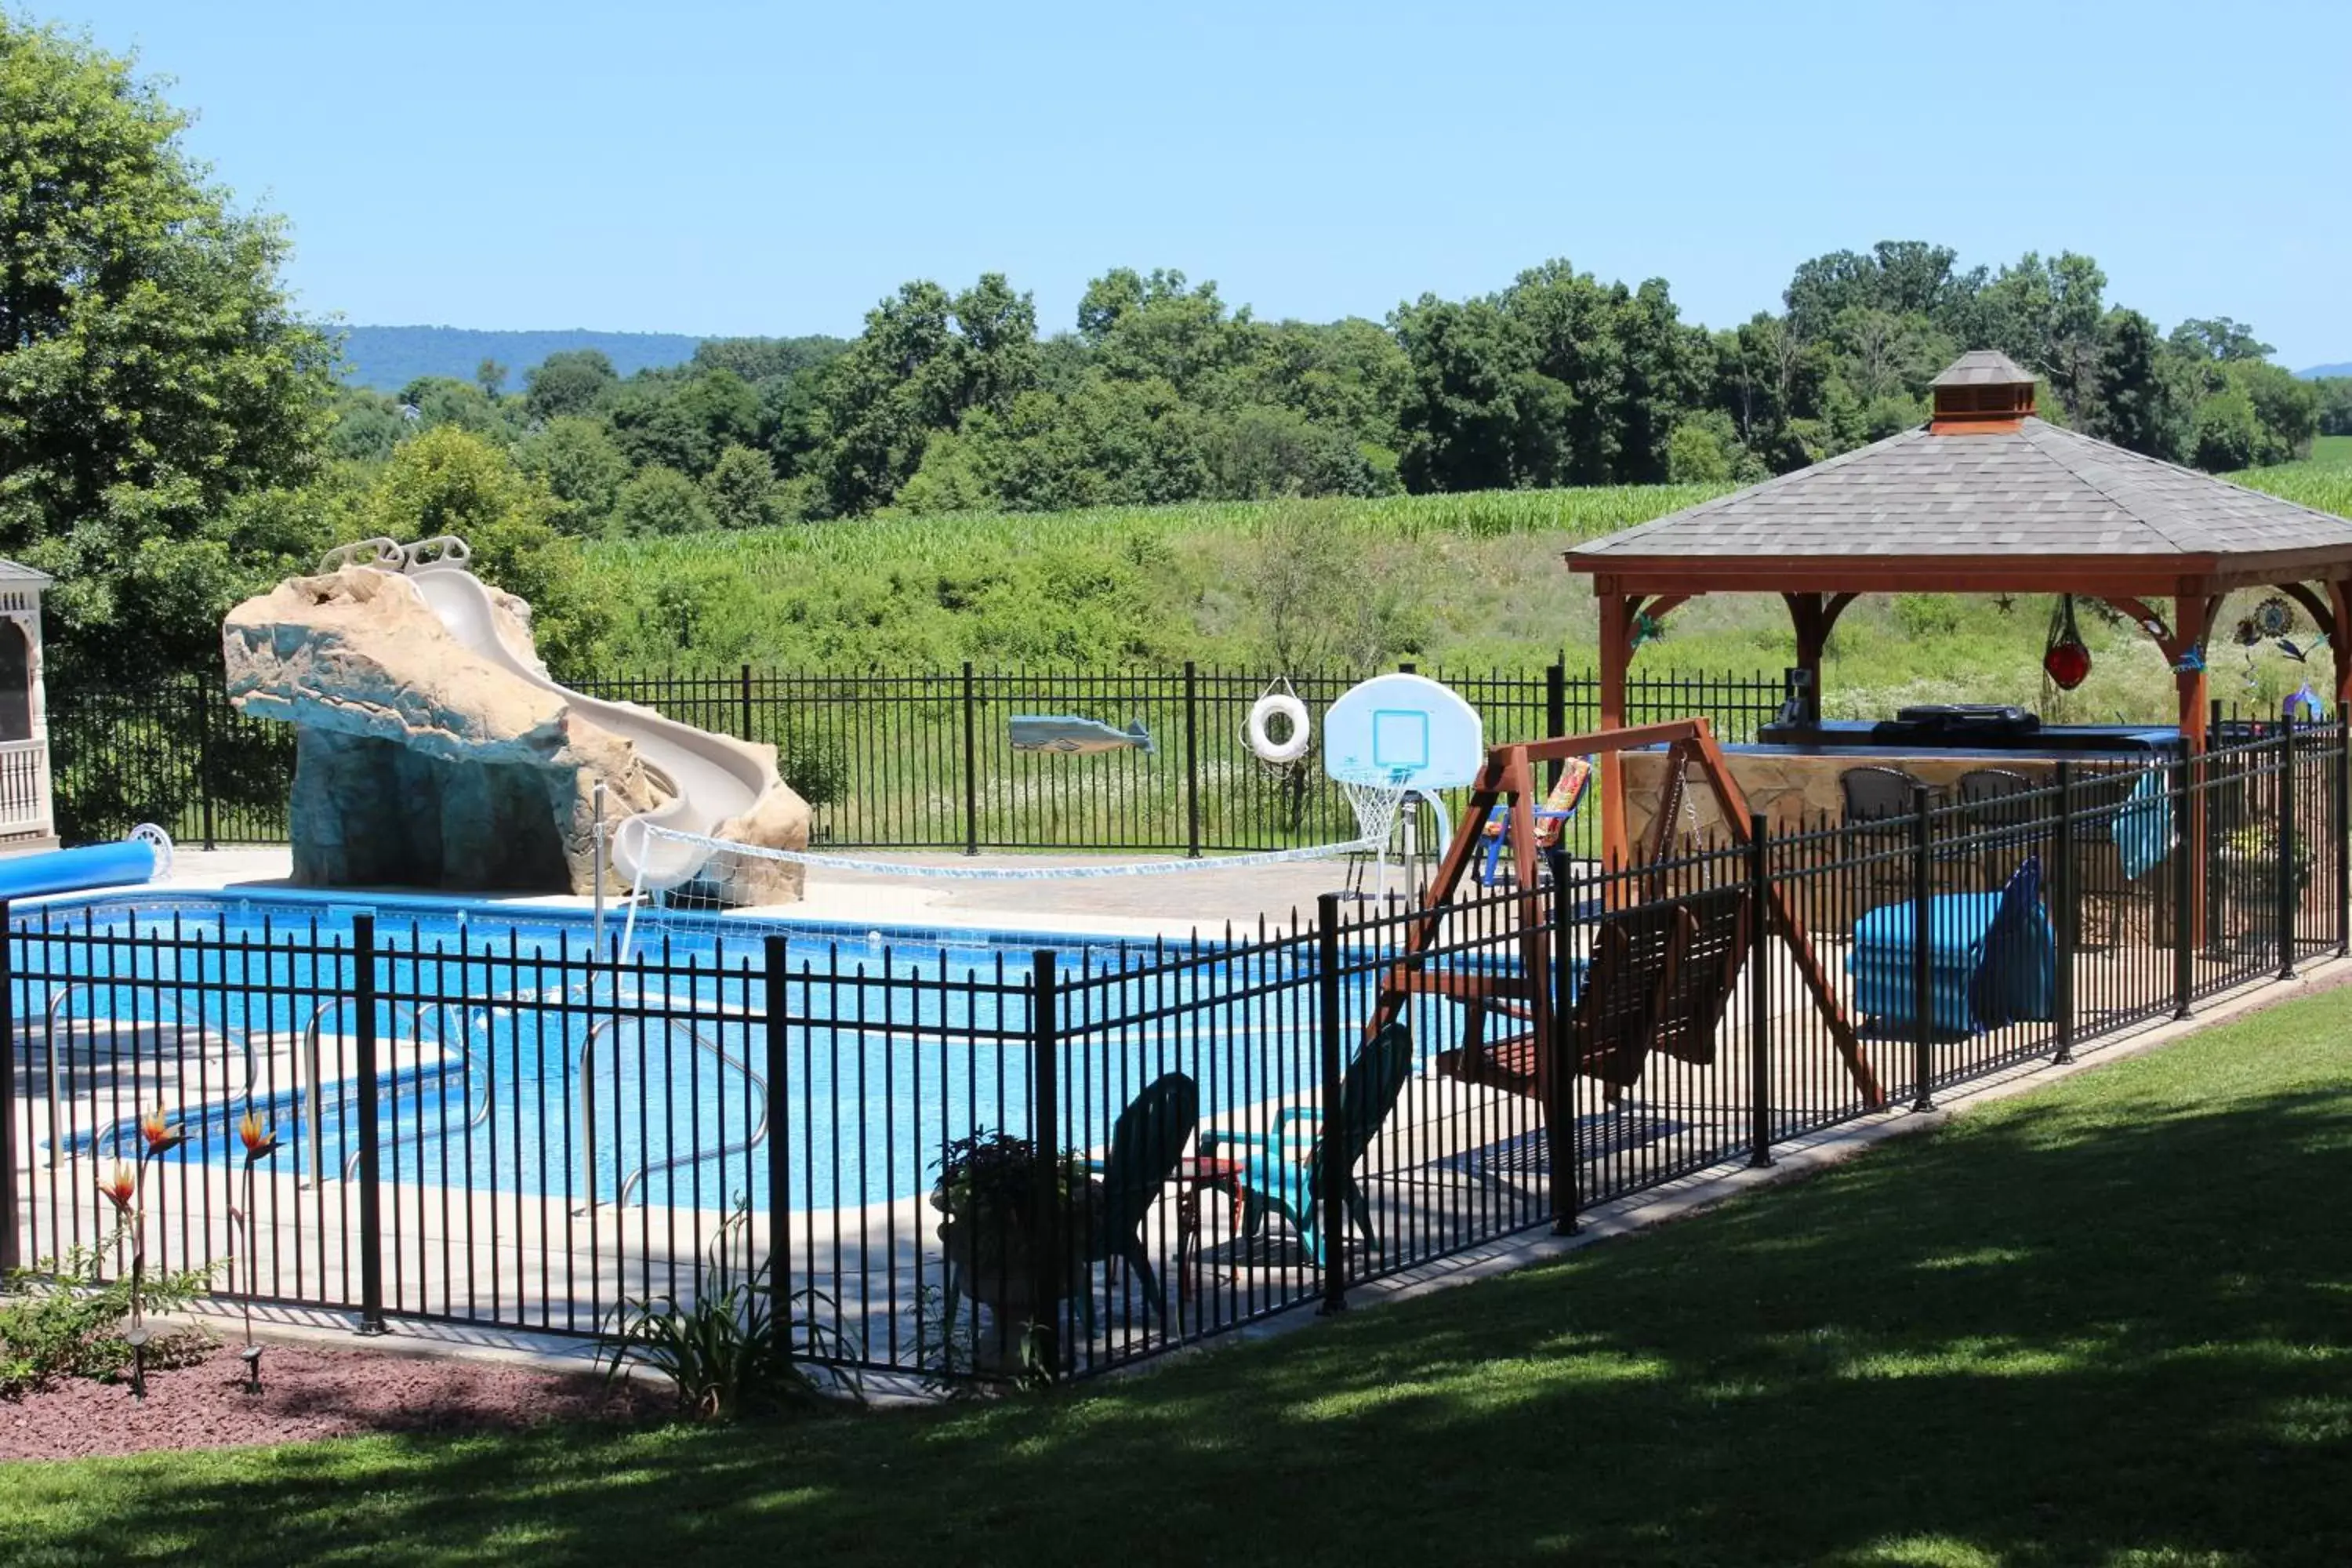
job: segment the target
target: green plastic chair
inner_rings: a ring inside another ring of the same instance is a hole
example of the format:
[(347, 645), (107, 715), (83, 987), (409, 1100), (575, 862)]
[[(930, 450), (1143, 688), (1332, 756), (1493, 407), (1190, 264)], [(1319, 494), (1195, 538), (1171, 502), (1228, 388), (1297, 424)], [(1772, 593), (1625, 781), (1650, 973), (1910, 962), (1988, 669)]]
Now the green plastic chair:
[[(1166, 1314), (1165, 1288), (1152, 1265), (1143, 1234), (1146, 1222), (1197, 1130), (1199, 1098), (1197, 1083), (1185, 1073), (1171, 1071), (1148, 1084), (1123, 1110), (1115, 1122), (1107, 1158), (1088, 1167), (1100, 1183), (1086, 1261), (1089, 1264), (1118, 1259), (1142, 1283), (1147, 1313)], [(1093, 1292), (1090, 1288), (1081, 1297), (1081, 1321), (1089, 1339), (1095, 1332)]]
[(1400, 1020), (1384, 1026), (1361, 1046), (1342, 1077), (1336, 1125), (1325, 1125), (1321, 1111), (1310, 1107), (1290, 1107), (1277, 1113), (1269, 1131), (1263, 1133), (1209, 1132), (1203, 1136), (1203, 1153), (1226, 1146), (1251, 1149), (1242, 1174), (1245, 1235), (1261, 1233), (1268, 1212), (1280, 1214), (1296, 1229), (1308, 1256), (1318, 1265), (1325, 1261), (1326, 1241), (1320, 1226), (1326, 1179), (1337, 1180), (1352, 1225), (1375, 1252), (1382, 1248), (1368, 1200), (1355, 1176), (1355, 1169), (1395, 1105), (1413, 1065), (1414, 1054), (1409, 1028)]

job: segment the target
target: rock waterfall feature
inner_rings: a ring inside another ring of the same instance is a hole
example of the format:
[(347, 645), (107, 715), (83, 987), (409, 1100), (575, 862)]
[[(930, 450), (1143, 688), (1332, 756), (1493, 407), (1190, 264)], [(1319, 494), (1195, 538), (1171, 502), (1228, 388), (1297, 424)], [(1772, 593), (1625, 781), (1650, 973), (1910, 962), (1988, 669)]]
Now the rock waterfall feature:
[[(584, 709), (615, 720), (646, 710), (581, 699), (512, 667), (538, 669), (525, 602), (489, 589), (503, 659), (486, 657), (454, 635), (405, 575), (379, 566), (352, 564), (288, 582), (236, 607), (223, 625), (229, 697), (242, 711), (298, 725), (297, 771), (289, 816), (296, 883), (311, 887), (415, 886), (444, 889), (590, 893), (595, 881), (593, 785), (604, 783), (606, 824), (663, 805), (672, 785), (614, 723), (595, 722)], [(751, 755), (772, 785), (713, 837), (774, 847), (805, 848), (810, 820), (806, 803), (775, 778), (773, 748), (724, 741)], [(789, 902), (801, 895), (801, 868), (792, 863), (723, 857), (689, 890), (734, 905)]]

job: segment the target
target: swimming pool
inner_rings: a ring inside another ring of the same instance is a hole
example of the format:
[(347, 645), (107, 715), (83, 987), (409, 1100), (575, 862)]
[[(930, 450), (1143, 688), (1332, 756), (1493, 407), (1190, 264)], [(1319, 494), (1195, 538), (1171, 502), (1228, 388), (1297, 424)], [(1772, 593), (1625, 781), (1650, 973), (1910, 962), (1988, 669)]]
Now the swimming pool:
[[(137, 1114), (160, 1099), (189, 1137), (165, 1159), (205, 1166), (241, 1163), (236, 1123), (249, 1110), (280, 1136), (279, 1166), (339, 1181), (356, 1164), (363, 1111), (355, 1068), (361, 1003), (354, 917), (372, 914), (381, 1172), (393, 1183), (536, 1197), (544, 1204), (766, 1207), (777, 1158), (794, 1208), (855, 1207), (927, 1193), (944, 1144), (986, 1127), (1026, 1135), (1033, 1125), (1042, 1018), (1035, 972), (1046, 954), (1057, 1142), (1098, 1152), (1128, 1100), (1161, 1071), (1184, 1070), (1199, 1083), (1204, 1121), (1307, 1093), (1320, 1079), (1315, 952), (1309, 942), (1169, 947), (1073, 935), (844, 927), (816, 922), (640, 917), (632, 961), (598, 953), (585, 913), (427, 899), (331, 899), (274, 894), (67, 899), (17, 910), (11, 949), (36, 1093), (61, 1070), (64, 1146), (101, 1156), (135, 1148)], [(108, 1090), (72, 1103), (76, 1072)], [(771, 972), (770, 935), (782, 937), (782, 965)]]

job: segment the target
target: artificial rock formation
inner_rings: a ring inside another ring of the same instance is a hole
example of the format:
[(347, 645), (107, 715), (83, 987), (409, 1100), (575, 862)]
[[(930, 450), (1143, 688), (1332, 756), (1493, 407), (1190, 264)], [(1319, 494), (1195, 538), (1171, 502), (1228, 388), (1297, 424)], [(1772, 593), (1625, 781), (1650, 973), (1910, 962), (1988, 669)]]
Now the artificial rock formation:
[[(398, 574), (352, 565), (326, 574), (293, 579), (236, 607), (223, 625), (229, 696), (242, 711), (298, 725), (298, 765), (289, 816), (296, 883), (312, 886), (410, 885), (457, 890), (591, 891), (594, 884), (593, 784), (605, 782), (607, 825), (660, 804), (665, 795), (626, 739), (588, 721), (561, 691), (533, 684), (467, 649)], [(751, 842), (799, 848), (807, 843), (807, 806), (780, 785), (723, 833)], [(715, 889), (732, 902), (782, 902), (799, 897), (798, 867), (776, 866), (741, 889)], [(495, 592), (501, 639), (518, 653), (531, 647), (528, 605)]]

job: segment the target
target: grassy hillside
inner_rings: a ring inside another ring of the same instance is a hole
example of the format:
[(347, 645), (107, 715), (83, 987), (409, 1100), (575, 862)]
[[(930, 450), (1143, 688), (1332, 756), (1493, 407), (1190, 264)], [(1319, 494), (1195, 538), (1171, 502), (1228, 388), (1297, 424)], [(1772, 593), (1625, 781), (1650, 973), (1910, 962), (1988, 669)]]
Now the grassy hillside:
[[(804, 668), (950, 668), (965, 658), (997, 664), (1176, 666), (1186, 658), (1255, 667), (1375, 666), (1410, 658), (1428, 666), (1536, 668), (1559, 656), (1588, 668), (1597, 631), (1590, 584), (1559, 562), (1569, 546), (1717, 494), (1706, 487), (1647, 487), (1386, 498), (1379, 500), (1203, 504), (1056, 513), (903, 517), (591, 545), (590, 566), (613, 613), (612, 659), (626, 666), (724, 669), (743, 662)], [(2097, 665), (2090, 682), (2070, 697), (2044, 691), (2039, 669), (2051, 602), (1911, 596), (1866, 598), (1843, 619), (1830, 651), (1826, 694), (1833, 710), (1871, 713), (1907, 700), (2009, 700), (2036, 707), (2052, 718), (2156, 718), (2170, 711), (2170, 679), (2160, 655), (2137, 632), (2086, 613), (2081, 619)], [(1780, 669), (1793, 654), (1784, 611), (1769, 597), (1736, 595), (1697, 600), (1671, 617), (1666, 639), (1642, 650), (1643, 669)], [(2231, 647), (2214, 658), (2216, 695), (2267, 702), (2293, 689), (2310, 671), (2266, 647), (2251, 658)], [(2249, 475), (2248, 482), (2309, 505), (2352, 515), (2352, 468), (2333, 466), (2331, 447), (2308, 462)]]

